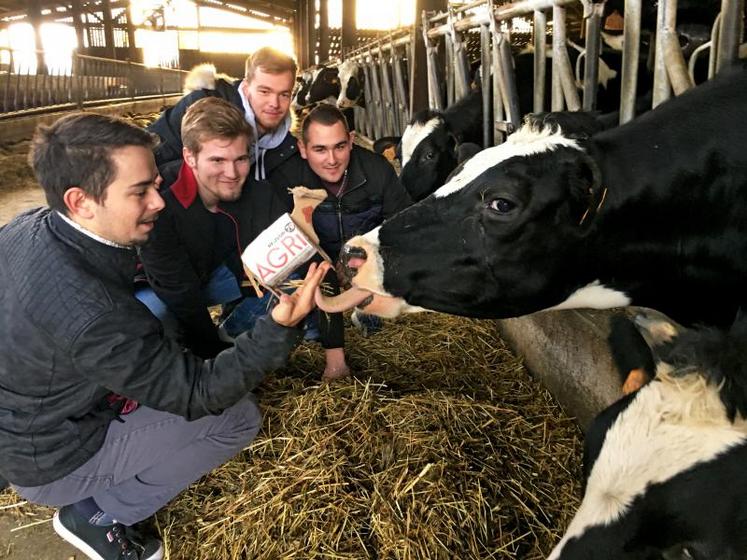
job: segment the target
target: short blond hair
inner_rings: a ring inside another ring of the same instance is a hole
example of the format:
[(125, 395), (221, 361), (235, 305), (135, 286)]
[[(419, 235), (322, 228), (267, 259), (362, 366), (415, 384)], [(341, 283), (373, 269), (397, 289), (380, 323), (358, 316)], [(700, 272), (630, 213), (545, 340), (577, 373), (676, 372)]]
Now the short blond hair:
[(271, 47), (262, 47), (247, 58), (245, 68), (245, 79), (250, 84), (258, 67), (265, 72), (271, 74), (280, 74), (288, 72), (295, 78), (297, 70), (295, 59), (276, 49)]
[(204, 142), (217, 138), (234, 139), (240, 136), (245, 136), (249, 145), (254, 141), (253, 132), (244, 115), (236, 106), (226, 100), (216, 97), (205, 97), (193, 103), (186, 111), (181, 124), (182, 144), (194, 154), (198, 154)]

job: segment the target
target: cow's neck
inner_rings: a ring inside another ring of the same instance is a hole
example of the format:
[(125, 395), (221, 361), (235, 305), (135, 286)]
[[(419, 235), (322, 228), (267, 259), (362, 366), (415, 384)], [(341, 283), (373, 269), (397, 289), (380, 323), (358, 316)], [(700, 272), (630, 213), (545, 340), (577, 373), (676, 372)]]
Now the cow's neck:
[[(677, 162), (657, 168), (635, 160), (619, 144), (605, 141), (589, 145), (588, 152), (600, 167), (603, 187), (607, 189), (604, 204), (592, 218), (582, 253), (582, 260), (591, 265), (594, 277), (604, 286), (628, 294), (632, 304), (655, 307), (686, 324), (692, 318), (706, 323), (725, 324), (734, 319), (732, 309), (747, 301), (742, 280), (747, 277), (747, 231), (744, 196), (728, 196), (728, 187), (734, 176), (734, 170), (724, 171), (722, 183), (710, 178), (707, 185), (689, 183), (677, 174)], [(686, 154), (681, 157), (704, 157), (700, 154)], [(724, 277), (724, 271), (731, 269), (734, 273)], [(713, 285), (722, 286), (714, 292)], [(747, 176), (742, 184), (747, 186)]]

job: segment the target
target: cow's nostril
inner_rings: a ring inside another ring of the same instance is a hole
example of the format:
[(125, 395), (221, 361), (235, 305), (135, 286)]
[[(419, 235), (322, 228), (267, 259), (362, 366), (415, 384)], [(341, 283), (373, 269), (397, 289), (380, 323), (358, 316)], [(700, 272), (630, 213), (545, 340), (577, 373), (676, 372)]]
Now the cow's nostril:
[(345, 244), (341, 251), (340, 261), (343, 266), (344, 272), (348, 279), (352, 279), (357, 272), (358, 268), (364, 264), (367, 258), (366, 250), (361, 247)]

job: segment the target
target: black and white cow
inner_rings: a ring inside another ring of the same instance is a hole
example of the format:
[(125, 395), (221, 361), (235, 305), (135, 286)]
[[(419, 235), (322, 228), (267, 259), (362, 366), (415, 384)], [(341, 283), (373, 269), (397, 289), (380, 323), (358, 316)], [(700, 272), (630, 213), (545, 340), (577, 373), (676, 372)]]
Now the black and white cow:
[[(404, 132), (401, 141), (401, 181), (414, 201), (418, 201), (436, 190), (462, 161), (473, 155), (477, 148), (483, 148), (483, 113), (481, 90), (474, 90), (442, 112), (427, 110), (415, 115)], [(514, 57), (514, 67), (518, 89), (519, 112), (523, 115), (530, 114), (533, 104), (533, 52), (525, 51)], [(599, 94), (602, 112), (608, 112), (619, 107), (619, 73), (610, 67), (600, 57)], [(614, 126), (618, 121), (616, 113), (612, 118), (604, 119), (605, 127)], [(549, 106), (550, 84), (550, 72), (547, 72), (546, 92)], [(574, 61), (580, 52), (571, 47), (569, 53)]]
[(321, 102), (335, 103), (336, 99), (340, 92), (340, 85), (337, 66), (331, 65), (313, 67), (304, 71), (296, 82), (298, 83), (292, 102), (293, 109), (298, 112), (305, 107)]
[(359, 305), (370, 294), (382, 295), (365, 309), (386, 316), (420, 308), (474, 317), (497, 318), (514, 317), (545, 309), (618, 307), (632, 304), (653, 307), (685, 324), (730, 325), (739, 306), (747, 308), (747, 130), (747, 68), (742, 66), (670, 100), (626, 125), (602, 132), (581, 143), (552, 128), (538, 130), (526, 125), (501, 145), (482, 151), (469, 160), (434, 195), (409, 207), (366, 235), (351, 239), (344, 249), (346, 263), (353, 276), (354, 295), (345, 296)]
[(428, 110), (420, 111), (412, 118), (401, 139), (401, 169), (400, 180), (414, 201), (421, 200), (433, 192), (437, 186), (442, 184), (457, 166), (459, 159), (459, 145), (465, 143), (482, 146), (482, 124), (483, 116), (481, 91), (475, 90), (443, 111)]
[(669, 322), (643, 316), (636, 319), (644, 336), (653, 346), (657, 359), (657, 377), (639, 391), (620, 400), (598, 415), (586, 435), (584, 455), (585, 494), (580, 507), (562, 539), (548, 560), (583, 560), (595, 558), (610, 560), (733, 560), (747, 558), (747, 477), (744, 472), (747, 455), (747, 321), (741, 319), (727, 332), (716, 330), (682, 331)]
[(363, 94), (365, 82), (365, 74), (363, 69), (360, 64), (352, 60), (345, 60), (339, 65), (338, 70), (340, 88), (340, 92), (336, 102), (339, 109), (347, 109), (356, 106), (366, 108), (365, 99)]

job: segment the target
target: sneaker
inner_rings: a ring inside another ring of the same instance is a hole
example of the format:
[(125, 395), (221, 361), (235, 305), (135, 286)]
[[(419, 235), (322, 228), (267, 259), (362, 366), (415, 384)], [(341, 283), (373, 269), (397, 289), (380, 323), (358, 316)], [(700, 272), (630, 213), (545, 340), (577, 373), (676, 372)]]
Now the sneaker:
[(161, 560), (163, 556), (163, 548), (160, 540), (153, 538), (143, 538), (133, 529), (118, 523), (107, 526), (99, 526), (91, 524), (71, 506), (65, 506), (55, 513), (53, 519), (53, 527), (57, 534), (63, 539), (81, 551), (93, 560)]

